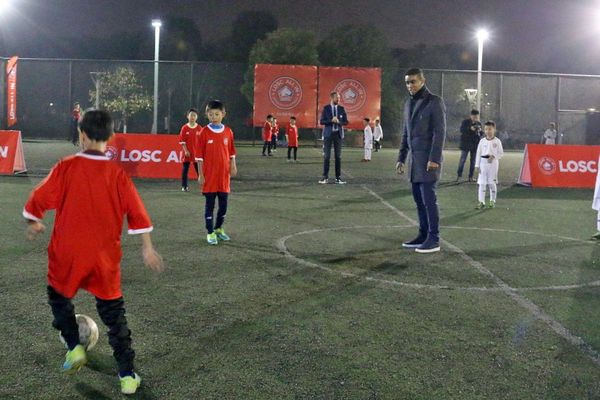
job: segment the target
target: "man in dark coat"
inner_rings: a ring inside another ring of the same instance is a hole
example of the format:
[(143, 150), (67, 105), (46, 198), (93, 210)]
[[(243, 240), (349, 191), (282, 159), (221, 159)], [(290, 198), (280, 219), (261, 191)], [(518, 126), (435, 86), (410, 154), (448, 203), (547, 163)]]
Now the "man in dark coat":
[(417, 207), (419, 220), (419, 232), (416, 238), (402, 244), (404, 248), (415, 248), (418, 253), (432, 253), (440, 250), (439, 222), (439, 211), (437, 203), (436, 188), (441, 174), (442, 152), (446, 135), (446, 116), (444, 102), (440, 97), (431, 93), (425, 85), (425, 78), (422, 70), (418, 68), (412, 68), (406, 72), (405, 82), (411, 98), (406, 101), (404, 109), (404, 128), (396, 169), (399, 174), (403, 173), (409, 151), (412, 159), (409, 165), (409, 175), (412, 186), (412, 194)]
[(468, 178), (469, 182), (473, 181), (476, 153), (479, 142), (482, 137), (482, 125), (480, 121), (480, 114), (478, 110), (473, 109), (470, 114), (470, 117), (462, 121), (460, 129), (461, 134), (459, 147), (461, 151), (461, 154), (458, 166), (456, 182), (458, 182), (462, 176), (464, 167), (467, 157), (470, 152), (470, 161)]

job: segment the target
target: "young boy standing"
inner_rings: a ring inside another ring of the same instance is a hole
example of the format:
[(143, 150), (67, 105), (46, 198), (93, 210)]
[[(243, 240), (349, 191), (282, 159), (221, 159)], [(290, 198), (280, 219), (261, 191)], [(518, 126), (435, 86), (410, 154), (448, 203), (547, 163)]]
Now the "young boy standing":
[(286, 140), (288, 144), (287, 159), (288, 162), (291, 162), (291, 154), (293, 150), (293, 161), (295, 162), (297, 161), (298, 139), (298, 128), (296, 125), (296, 119), (293, 115), (290, 119), (290, 122), (287, 128), (286, 133)]
[(189, 191), (188, 184), (188, 175), (190, 164), (192, 162), (197, 173), (199, 170), (193, 152), (195, 142), (202, 128), (202, 126), (197, 123), (198, 113), (195, 109), (191, 108), (186, 114), (188, 121), (180, 130), (179, 139), (179, 144), (183, 147), (184, 155), (182, 166), (182, 174), (181, 183), (183, 192)]
[(370, 118), (363, 118), (364, 128), (364, 158), (360, 161), (367, 162), (371, 161), (372, 150), (373, 146), (373, 133), (370, 124)]
[(273, 115), (267, 115), (265, 124), (263, 125), (262, 136), (264, 143), (263, 145), (262, 156), (267, 156), (267, 150), (268, 152), (268, 156), (272, 156), (271, 145), (272, 133), (272, 129)]
[(273, 117), (272, 120), (272, 125), (271, 146), (272, 150), (274, 153), (277, 149), (277, 145), (279, 130), (279, 126), (277, 120), (277, 118)]
[(121, 273), (120, 269), (121, 249), (120, 240), (123, 218), (126, 214), (130, 234), (140, 234), (142, 239), (143, 259), (146, 266), (159, 273), (163, 268), (162, 258), (153, 248), (150, 236), (153, 227), (143, 204), (131, 180), (119, 165), (110, 161), (104, 154), (107, 143), (113, 132), (113, 124), (108, 112), (97, 110), (86, 111), (79, 123), (79, 136), (82, 152), (59, 161), (44, 180), (33, 190), (23, 210), (23, 215), (28, 221), (27, 235), (31, 240), (46, 229), (41, 220), (47, 210), (56, 209), (55, 223), (48, 249), (48, 297), (54, 318), (53, 326), (60, 331), (68, 347), (62, 370), (68, 374), (76, 373), (87, 361), (86, 350), (80, 343), (74, 308), (71, 300), (81, 288), (96, 296), (96, 306), (101, 319), (108, 328), (108, 337), (119, 367), (119, 376), (122, 394), (134, 394), (142, 380), (134, 371), (134, 351), (131, 346), (131, 332), (128, 327), (121, 288)]
[[(223, 225), (227, 210), (228, 202), (228, 195), (230, 191), (230, 177), (237, 175), (237, 168), (235, 159), (236, 153), (234, 142), (233, 131), (221, 123), (226, 114), (225, 106), (221, 101), (213, 100), (208, 103), (206, 110), (209, 124), (203, 128), (200, 134), (195, 153), (200, 169), (198, 181), (201, 186), (201, 190), (206, 199), (205, 208), (205, 220), (207, 232), (207, 242), (211, 245), (218, 245), (218, 240), (229, 241), (230, 237), (224, 232)], [(213, 224), (213, 217), (216, 199), (219, 205), (216, 224)]]
[(375, 153), (376, 152), (378, 152), (381, 147), (382, 147), (381, 142), (383, 139), (383, 132), (382, 128), (380, 124), (380, 120), (379, 119), (375, 119), (375, 125), (373, 134), (374, 140)]
[(503, 155), (503, 149), (501, 141), (495, 135), (496, 129), (496, 125), (494, 121), (487, 121), (484, 125), (484, 129), (485, 137), (480, 140), (476, 153), (475, 168), (479, 172), (478, 181), (479, 188), (478, 193), (478, 202), (477, 209), (481, 209), (485, 208), (486, 187), (489, 186), (490, 192), (490, 200), (488, 204), (488, 208), (494, 208), (496, 203), (499, 160)]

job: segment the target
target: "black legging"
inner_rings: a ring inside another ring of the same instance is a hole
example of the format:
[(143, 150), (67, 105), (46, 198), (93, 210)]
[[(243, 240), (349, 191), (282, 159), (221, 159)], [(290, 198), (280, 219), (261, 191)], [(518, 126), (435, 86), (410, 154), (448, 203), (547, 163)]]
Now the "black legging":
[(290, 160), (291, 158), (291, 154), (293, 148), (293, 156), (295, 161), (297, 158), (297, 151), (298, 147), (288, 147), (287, 155), (287, 159)]
[[(188, 186), (188, 175), (190, 164), (192, 162), (183, 162), (181, 182), (183, 188), (187, 188)], [(194, 167), (197, 173), (199, 173), (199, 169), (198, 164), (197, 162), (193, 162)]]
[[(228, 198), (228, 193), (222, 192), (212, 192), (208, 193), (203, 193), (206, 199), (205, 208), (205, 225), (208, 233), (210, 234), (214, 232), (214, 229), (218, 229), (221, 228), (224, 222), (227, 210)], [(215, 205), (215, 201), (218, 197), (218, 207), (216, 223), (213, 228), (213, 218)]]

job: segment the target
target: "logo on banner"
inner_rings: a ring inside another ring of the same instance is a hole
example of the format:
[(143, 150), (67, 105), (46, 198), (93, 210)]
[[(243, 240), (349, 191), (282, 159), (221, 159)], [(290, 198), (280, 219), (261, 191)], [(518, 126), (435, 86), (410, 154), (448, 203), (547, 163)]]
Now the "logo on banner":
[(552, 158), (545, 156), (544, 156), (540, 158), (538, 162), (538, 166), (541, 172), (545, 175), (552, 175), (556, 172), (557, 166), (556, 161)]
[(279, 109), (284, 110), (289, 110), (299, 105), (302, 99), (302, 88), (299, 82), (295, 79), (291, 77), (287, 77), (283, 76), (276, 79), (272, 82), (269, 88), (269, 98), (272, 104)]
[(353, 79), (344, 79), (335, 86), (334, 90), (340, 94), (342, 104), (345, 108), (347, 112), (354, 112), (362, 108), (366, 100), (366, 90), (362, 83)]
[(118, 151), (115, 147), (111, 146), (107, 146), (105, 153), (105, 156), (111, 160), (116, 160), (118, 156)]

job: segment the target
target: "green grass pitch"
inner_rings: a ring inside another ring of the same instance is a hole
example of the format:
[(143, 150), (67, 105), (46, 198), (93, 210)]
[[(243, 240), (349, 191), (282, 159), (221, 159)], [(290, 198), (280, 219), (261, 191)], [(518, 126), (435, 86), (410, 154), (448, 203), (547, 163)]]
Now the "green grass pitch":
[[(534, 189), (514, 186), (523, 154), (507, 153), (500, 163), (500, 182), (497, 209), (477, 211), (477, 185), (453, 183), (459, 153), (445, 151), (444, 175), (438, 193), (444, 242), (441, 253), (423, 256), (401, 248), (401, 242), (414, 237), (416, 213), (407, 180), (395, 174), (396, 148), (373, 154), (373, 162), (363, 163), (360, 149), (344, 149), (343, 166), (348, 185), (318, 185), (322, 162), (319, 150), (307, 146), (299, 148), (299, 164), (287, 164), (282, 148), (271, 158), (260, 157), (260, 147), (238, 146), (239, 177), (233, 181), (225, 229), (233, 240), (210, 248), (205, 242), (203, 199), (197, 190), (182, 194), (178, 181), (135, 180), (154, 222), (154, 244), (165, 259), (168, 270), (157, 276), (142, 265), (139, 238), (123, 235), (123, 287), (142, 386), (135, 398), (146, 399), (600, 399), (600, 370), (596, 350), (600, 350), (600, 245), (588, 240), (596, 226), (591, 190)], [(21, 209), (40, 176), (0, 178), (0, 333), (0, 399), (121, 399), (114, 360), (91, 296), (81, 291), (75, 301), (77, 312), (88, 314), (98, 322), (102, 334), (86, 368), (70, 378), (60, 374), (64, 351), (53, 328), (45, 294), (46, 250), (49, 232), (34, 242), (25, 241)], [(75, 150), (68, 144), (52, 142), (24, 143), (29, 170), (46, 171), (59, 158)], [(556, 326), (565, 328), (566, 335), (556, 333)], [(53, 212), (45, 220), (51, 229)]]

